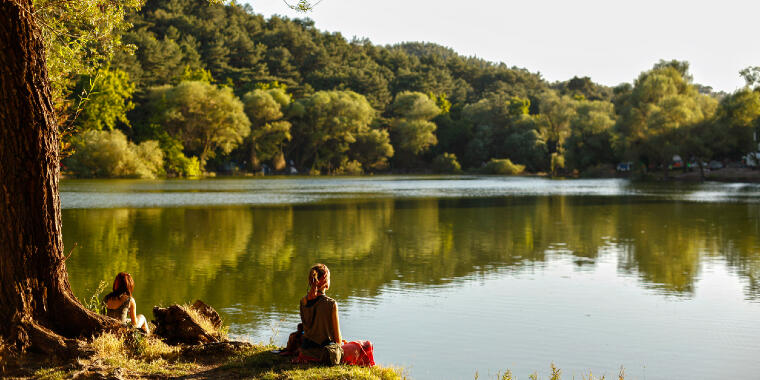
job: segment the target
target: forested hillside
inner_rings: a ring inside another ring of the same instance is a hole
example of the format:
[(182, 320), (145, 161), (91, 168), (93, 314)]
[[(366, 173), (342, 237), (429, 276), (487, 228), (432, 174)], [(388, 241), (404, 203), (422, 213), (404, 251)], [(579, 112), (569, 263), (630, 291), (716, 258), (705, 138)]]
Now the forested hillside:
[(643, 167), (668, 164), (674, 154), (696, 159), (737, 158), (754, 149), (751, 137), (760, 117), (760, 95), (749, 87), (721, 98), (692, 83), (687, 62), (661, 61), (630, 84), (609, 88), (578, 77), (559, 83), (549, 83), (528, 70), (459, 55), (451, 49), (428, 43), (406, 43), (393, 46), (377, 46), (366, 40), (348, 40), (339, 34), (319, 31), (312, 21), (260, 16), (249, 5), (213, 5), (191, 0), (150, 1), (127, 18), (133, 26), (120, 37), (133, 51), (118, 51), (104, 69), (76, 77), (69, 104), (83, 104), (77, 112), (75, 133), (65, 136), (70, 145), (65, 169), (80, 177), (123, 177), (195, 176), (207, 172), (235, 173), (296, 168), (299, 172), (336, 173), (479, 170), (492, 173), (543, 172), (562, 174), (587, 171), (622, 160), (641, 162)]

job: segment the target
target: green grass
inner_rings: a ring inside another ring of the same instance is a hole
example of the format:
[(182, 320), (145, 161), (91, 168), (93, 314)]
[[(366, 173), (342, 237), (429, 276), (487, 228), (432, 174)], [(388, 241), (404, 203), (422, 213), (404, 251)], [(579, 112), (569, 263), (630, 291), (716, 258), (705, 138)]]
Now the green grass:
[[(546, 380), (562, 380), (562, 371), (553, 364), (552, 362), (550, 366), (552, 372)], [(496, 380), (518, 380), (518, 378), (514, 376), (510, 370), (506, 370), (504, 373), (498, 372), (495, 377)], [(574, 375), (571, 380), (613, 380), (612, 378), (608, 379), (604, 376), (596, 377), (590, 371), (588, 376), (582, 375), (577, 379)], [(536, 371), (528, 376), (528, 380), (544, 380), (544, 378), (540, 377)], [(624, 368), (621, 367), (616, 380), (624, 380), (625, 378)], [(477, 380), (481, 377), (479, 375), (476, 371), (474, 378)]]
[(349, 366), (345, 365), (331, 366), (292, 364), (290, 357), (284, 357), (270, 352), (276, 346), (268, 345), (255, 345), (248, 349), (240, 352), (226, 364), (218, 369), (226, 373), (233, 373), (242, 377), (251, 377), (265, 379), (292, 379), (296, 380), (307, 379), (378, 379), (382, 380), (403, 379), (407, 378), (406, 374), (399, 368), (382, 367), (378, 366), (373, 367)]
[(115, 374), (125, 378), (169, 378), (193, 375), (209, 378), (245, 378), (268, 379), (375, 379), (386, 380), (405, 379), (406, 375), (400, 369), (379, 367), (301, 365), (291, 363), (290, 357), (282, 357), (270, 351), (278, 347), (271, 345), (258, 345), (236, 342), (220, 344), (224, 349), (207, 349), (212, 345), (202, 346), (168, 346), (159, 339), (136, 334), (123, 337), (108, 333), (95, 337), (89, 344), (90, 356), (63, 361), (30, 359), (13, 373), (12, 378), (30, 378), (50, 380), (68, 379), (76, 376), (93, 377), (107, 377)]
[[(410, 378), (402, 368), (386, 367), (332, 366), (293, 364), (290, 357), (284, 357), (270, 352), (278, 347), (273, 345), (238, 343), (221, 344), (225, 349), (208, 351), (202, 346), (170, 346), (155, 337), (147, 337), (138, 333), (124, 337), (106, 333), (94, 339), (89, 345), (91, 353), (90, 357), (73, 359), (75, 363), (63, 363), (59, 362), (39, 363), (27, 368), (18, 378), (32, 377), (36, 379), (51, 380), (67, 379), (83, 373), (105, 375), (117, 373), (126, 378), (170, 378), (191, 375), (197, 375), (207, 378), (248, 378), (277, 380), (288, 379), (298, 380), (315, 379), (334, 380), (353, 379), (393, 380)], [(562, 371), (551, 363), (551, 374), (541, 378), (536, 372), (520, 379), (537, 380), (562, 380)], [(624, 371), (621, 366), (619, 375), (611, 378), (596, 377), (591, 373), (579, 377), (573, 376), (571, 380), (625, 380)], [(508, 370), (482, 378), (501, 380), (519, 380)], [(476, 371), (474, 379), (481, 378)]]
[(94, 354), (90, 360), (109, 368), (120, 368), (128, 374), (138, 376), (148, 375), (169, 376), (178, 376), (192, 373), (194, 363), (185, 362), (180, 359), (180, 348), (170, 346), (155, 337), (146, 337), (139, 333), (125, 337), (120, 337), (106, 332), (93, 340), (91, 344)]
[(101, 295), (107, 286), (106, 281), (101, 280), (98, 285), (93, 291), (93, 293), (89, 299), (84, 302), (84, 306), (95, 313), (98, 314), (102, 313), (102, 311), (105, 305), (103, 299), (102, 301)]
[(40, 369), (34, 372), (34, 378), (40, 380), (62, 380), (68, 378), (67, 374), (65, 371), (54, 368), (48, 368), (44, 369)]

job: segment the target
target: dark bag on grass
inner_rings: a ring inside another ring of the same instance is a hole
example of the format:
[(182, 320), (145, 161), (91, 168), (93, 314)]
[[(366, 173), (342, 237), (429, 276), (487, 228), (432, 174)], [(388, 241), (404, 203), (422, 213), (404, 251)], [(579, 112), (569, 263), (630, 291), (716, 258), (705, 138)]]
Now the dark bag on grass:
[(341, 363), (343, 352), (342, 346), (334, 342), (323, 345), (317, 344), (304, 337), (303, 343), (299, 352), (299, 356), (293, 361), (296, 363), (319, 363), (331, 365), (337, 365)]

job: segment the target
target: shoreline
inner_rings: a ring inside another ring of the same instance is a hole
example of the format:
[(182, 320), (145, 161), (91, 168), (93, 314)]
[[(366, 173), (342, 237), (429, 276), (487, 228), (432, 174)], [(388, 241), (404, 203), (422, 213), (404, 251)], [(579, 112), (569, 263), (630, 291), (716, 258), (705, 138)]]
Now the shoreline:
[[(463, 171), (459, 173), (436, 173), (429, 171), (413, 171), (373, 173), (354, 175), (332, 174), (311, 175), (305, 174), (288, 174), (278, 173), (265, 175), (252, 173), (210, 173), (204, 176), (188, 178), (180, 177), (168, 177), (160, 178), (156, 180), (199, 179), (249, 178), (272, 179), (297, 178), (348, 178), (352, 177), (365, 178), (392, 176), (440, 176), (444, 177), (463, 176), (473, 176), (514, 177), (554, 179), (560, 180), (573, 179), (626, 179), (637, 182), (690, 182), (694, 183), (703, 182), (742, 183), (760, 183), (760, 170), (748, 168), (724, 168), (718, 170), (706, 171), (704, 180), (701, 177), (699, 171), (684, 172), (679, 170), (670, 172), (666, 178), (662, 171), (655, 171), (642, 175), (635, 173), (620, 174), (610, 170), (604, 173), (595, 172), (587, 174), (581, 173), (573, 175), (553, 177), (543, 172), (534, 173), (526, 172), (514, 175), (487, 174), (474, 171)], [(61, 174), (59, 180), (119, 180), (130, 179), (139, 180), (139, 178), (110, 177), (92, 178), (75, 177)]]
[(587, 177), (580, 176), (575, 178), (622, 178), (640, 182), (678, 182), (691, 183), (710, 182), (733, 183), (760, 183), (760, 170), (748, 168), (725, 168), (717, 170), (706, 171), (703, 179), (698, 170), (686, 172), (680, 171), (671, 171), (666, 178), (662, 171), (651, 172), (643, 176), (636, 177), (636, 174), (611, 176)]
[(142, 338), (136, 340), (129, 336), (119, 338), (107, 333), (92, 340), (80, 339), (79, 344), (85, 348), (79, 355), (58, 358), (36, 353), (29, 353), (14, 357), (4, 357), (0, 350), (0, 377), (10, 379), (40, 379), (51, 380), (74, 379), (133, 379), (156, 378), (207, 379), (223, 378), (228, 379), (262, 378), (303, 380), (312, 379), (338, 380), (359, 378), (364, 379), (398, 380), (408, 378), (404, 368), (379, 366), (368, 367), (342, 364), (334, 366), (298, 364), (291, 363), (292, 358), (272, 353), (276, 346), (269, 344), (255, 344), (239, 341), (227, 341), (194, 345), (169, 346), (154, 338)]

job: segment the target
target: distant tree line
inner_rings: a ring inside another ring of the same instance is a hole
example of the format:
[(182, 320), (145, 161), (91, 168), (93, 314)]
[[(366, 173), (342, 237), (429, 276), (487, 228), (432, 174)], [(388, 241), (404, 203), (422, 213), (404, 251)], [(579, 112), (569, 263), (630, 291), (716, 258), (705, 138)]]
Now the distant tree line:
[(731, 94), (717, 93), (692, 81), (686, 61), (660, 61), (633, 81), (612, 88), (596, 84), (587, 76), (553, 84), (526, 70), (459, 55), (450, 49), (430, 43), (406, 43), (385, 47), (317, 30), (312, 21), (257, 15), (249, 5), (209, 5), (190, 0), (149, 1), (126, 16), (131, 26), (120, 29), (119, 41), (127, 48), (115, 49), (108, 62), (92, 70), (51, 67), (64, 73), (53, 76), (58, 102), (74, 121), (70, 133), (64, 133), (64, 144), (69, 154), (64, 169), (80, 177), (124, 177), (197, 176), (205, 172), (254, 172), (266, 167), (278, 172), (292, 166), (301, 172), (325, 174), (416, 171), (457, 172), (464, 170), (513, 175), (524, 170), (562, 175), (592, 172), (624, 160), (640, 163), (640, 167), (667, 167), (674, 154), (699, 163), (713, 159), (737, 159), (758, 148), (753, 136), (760, 124), (759, 68), (742, 70), (748, 86)]

